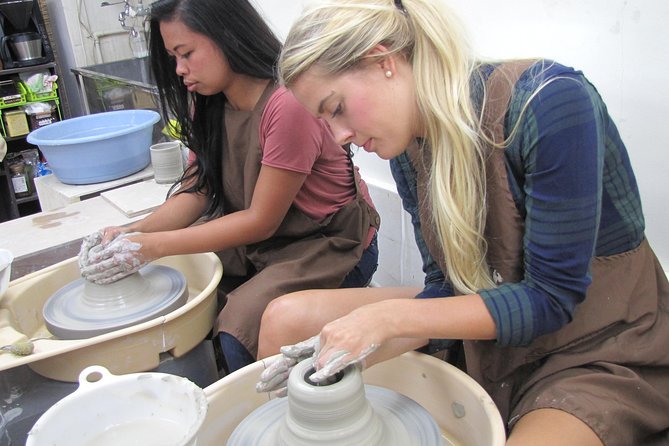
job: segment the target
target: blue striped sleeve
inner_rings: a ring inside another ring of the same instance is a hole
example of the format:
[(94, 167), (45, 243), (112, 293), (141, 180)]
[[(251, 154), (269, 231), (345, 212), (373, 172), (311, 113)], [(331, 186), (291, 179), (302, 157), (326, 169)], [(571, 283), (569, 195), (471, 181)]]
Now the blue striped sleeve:
[[(497, 324), (497, 342), (502, 345), (525, 345), (538, 336), (555, 331), (570, 322), (575, 306), (583, 300), (590, 281), (589, 266), (594, 250), (600, 212), (603, 157), (605, 142), (601, 117), (590, 90), (591, 86), (582, 76), (572, 72), (557, 77), (545, 85), (533, 99), (521, 119), (521, 127), (517, 137), (508, 149), (519, 162), (516, 166), (516, 179), (522, 192), (522, 211), (525, 215), (524, 256), (524, 277), (521, 282), (479, 292)], [(513, 99), (508, 117), (512, 126), (514, 118), (532, 93), (533, 86), (524, 90), (521, 82)]]

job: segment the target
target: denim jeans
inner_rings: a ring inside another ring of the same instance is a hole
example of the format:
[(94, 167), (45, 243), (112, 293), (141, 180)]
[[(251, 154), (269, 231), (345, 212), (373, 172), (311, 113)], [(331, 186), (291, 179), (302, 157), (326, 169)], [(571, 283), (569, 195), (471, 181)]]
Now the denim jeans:
[(220, 344), (223, 357), (225, 364), (224, 366), (226, 373), (230, 373), (254, 362), (256, 360), (241, 343), (240, 341), (230, 334), (222, 331), (218, 336), (218, 340)]
[(339, 288), (355, 288), (368, 286), (378, 266), (378, 254), (379, 256), (377, 234), (375, 233), (369, 245), (364, 251), (358, 264), (347, 274)]
[[(341, 285), (340, 288), (366, 287), (371, 281), (371, 279), (378, 266), (378, 250), (377, 235), (375, 234), (370, 244), (363, 253), (362, 257), (356, 267), (348, 273)], [(225, 369), (228, 374), (254, 362), (256, 360), (241, 343), (241, 342), (229, 333), (221, 332), (218, 336), (218, 340), (225, 363)]]

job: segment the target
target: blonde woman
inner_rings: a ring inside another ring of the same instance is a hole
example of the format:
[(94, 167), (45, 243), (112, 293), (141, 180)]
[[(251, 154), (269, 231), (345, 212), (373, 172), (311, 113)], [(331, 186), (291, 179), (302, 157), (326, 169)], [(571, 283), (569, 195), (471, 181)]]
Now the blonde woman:
[(492, 395), (508, 427), (510, 445), (623, 445), (669, 444), (669, 349), (669, 284), (644, 235), (644, 221), (635, 177), (624, 144), (597, 91), (580, 72), (549, 60), (484, 63), (472, 57), (453, 14), (435, 0), (337, 0), (318, 3), (304, 12), (288, 35), (280, 61), (281, 79), (311, 114), (327, 121), (339, 143), (353, 143), (390, 162), (406, 210), (411, 214), (426, 273), (425, 289), (388, 288), (298, 292), (273, 301), (262, 316), (259, 357), (278, 353), (280, 346), (310, 339), (281, 349), (284, 354), (267, 369), (257, 386), (260, 391), (278, 389), (294, 361), (313, 354), (318, 371), (313, 378), (320, 381), (352, 363), (367, 367), (412, 349), (436, 350), (448, 346), (447, 340), (463, 340), (467, 371)]

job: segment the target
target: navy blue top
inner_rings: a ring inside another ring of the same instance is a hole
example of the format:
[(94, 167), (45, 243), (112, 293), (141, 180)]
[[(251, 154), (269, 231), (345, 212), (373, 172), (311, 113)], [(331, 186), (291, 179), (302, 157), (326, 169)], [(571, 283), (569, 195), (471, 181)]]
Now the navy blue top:
[[(625, 146), (599, 94), (582, 73), (551, 61), (542, 61), (526, 71), (516, 83), (505, 119), (505, 137), (521, 117), (518, 132), (505, 151), (510, 187), (518, 210), (525, 221), (524, 250), (524, 275), (521, 282), (504, 284), (496, 288), (478, 290), (496, 323), (498, 344), (506, 346), (526, 345), (539, 336), (555, 331), (571, 321), (574, 309), (584, 298), (591, 280), (589, 268), (592, 257), (617, 254), (637, 247), (644, 238), (644, 221), (638, 188)], [(406, 153), (391, 161), (391, 170), (404, 206), (411, 216), (426, 275), (425, 289), (418, 297), (453, 296), (454, 290), (427, 250), (421, 234), (417, 208), (415, 173)], [(473, 102), (481, 107), (481, 90), (473, 80)], [(487, 65), (481, 68), (484, 80), (491, 73), (493, 66)], [(433, 350), (445, 343), (431, 340)], [(529, 99), (529, 106), (521, 116), (521, 110)], [(538, 86), (545, 84), (533, 98)]]

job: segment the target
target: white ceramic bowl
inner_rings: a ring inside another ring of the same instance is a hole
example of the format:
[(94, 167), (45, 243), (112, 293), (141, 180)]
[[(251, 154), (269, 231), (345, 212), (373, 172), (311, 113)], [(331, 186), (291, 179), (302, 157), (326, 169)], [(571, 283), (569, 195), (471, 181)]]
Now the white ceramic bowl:
[(137, 445), (148, 446), (193, 446), (197, 444), (197, 434), (206, 416), (207, 402), (203, 390), (187, 379), (171, 374), (150, 372), (121, 375), (113, 375), (105, 367), (91, 366), (83, 370), (79, 377), (80, 386), (76, 391), (59, 401), (40, 417), (28, 434), (26, 446), (60, 445), (75, 446)]
[(1, 299), (8, 287), (10, 279), (11, 273), (11, 267), (14, 257), (11, 251), (4, 249), (0, 248), (0, 299)]

